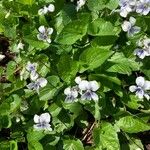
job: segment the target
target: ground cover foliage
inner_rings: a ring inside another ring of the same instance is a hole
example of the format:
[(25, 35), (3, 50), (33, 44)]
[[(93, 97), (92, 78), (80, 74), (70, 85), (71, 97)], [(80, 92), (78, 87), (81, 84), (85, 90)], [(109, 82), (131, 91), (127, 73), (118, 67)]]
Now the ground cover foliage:
[(137, 0), (133, 1), (125, 0), (81, 0), (77, 1), (73, 0), (1, 0), (0, 3), (0, 150), (104, 150), (143, 150), (148, 148), (150, 142), (149, 138), (150, 122), (150, 103), (149, 99), (150, 81), (150, 65), (149, 61), (150, 51), (150, 0)]

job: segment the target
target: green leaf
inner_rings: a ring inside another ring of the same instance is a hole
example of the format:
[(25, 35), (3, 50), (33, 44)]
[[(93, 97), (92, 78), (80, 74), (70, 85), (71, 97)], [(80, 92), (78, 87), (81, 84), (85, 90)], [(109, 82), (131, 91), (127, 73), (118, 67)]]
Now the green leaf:
[(92, 35), (93, 36), (117, 36), (120, 32), (120, 27), (114, 27), (112, 23), (101, 18), (99, 18), (95, 20), (89, 24), (88, 29), (88, 34)]
[(89, 9), (92, 11), (98, 11), (104, 9), (105, 7), (106, 0), (93, 0), (95, 1), (91, 0), (86, 1), (89, 3), (87, 4)]
[(116, 72), (122, 74), (127, 74), (129, 75), (133, 72), (131, 71), (135, 71), (139, 70), (139, 66), (140, 67), (138, 62), (135, 61), (134, 58), (126, 58), (123, 53), (118, 53), (120, 52), (116, 53), (109, 59), (110, 64), (109, 62), (108, 64), (108, 68), (107, 71), (110, 72)]
[(70, 139), (66, 139), (64, 140), (63, 141), (63, 149), (66, 150), (84, 150), (84, 148), (82, 142), (78, 139), (73, 139), (75, 140)]
[(0, 143), (0, 149), (3, 150), (18, 150), (17, 142), (13, 140), (9, 141), (4, 141)]
[(64, 105), (63, 105), (65, 109), (67, 109), (71, 112), (73, 113), (73, 118), (75, 119), (79, 114), (80, 116), (81, 110), (82, 112), (82, 107), (80, 103), (75, 102), (73, 103), (64, 103)]
[(29, 45), (34, 47), (38, 49), (45, 49), (49, 47), (49, 43), (41, 41), (34, 37), (32, 36), (34, 35), (29, 35), (24, 37), (24, 41), (29, 44)]
[(27, 134), (27, 138), (28, 142), (32, 143), (34, 141), (38, 141), (42, 139), (42, 138), (47, 134), (42, 131), (35, 131), (31, 129), (29, 129)]
[(80, 56), (80, 60), (83, 64), (82, 68), (83, 66), (83, 68), (80, 69), (80, 72), (82, 72), (89, 69), (92, 70), (99, 67), (111, 56), (113, 52), (108, 50), (109, 49), (104, 49), (91, 47), (82, 52)]
[(129, 116), (125, 116), (127, 117), (123, 117), (116, 122), (116, 125), (122, 130), (129, 133), (136, 133), (145, 131), (150, 130), (150, 125), (146, 124), (144, 121), (137, 117)]
[(36, 141), (32, 141), (31, 144), (29, 141), (28, 146), (28, 150), (43, 150), (43, 148), (42, 144)]
[(74, 44), (77, 40), (82, 39), (82, 38), (86, 33), (88, 24), (81, 20), (76, 20), (74, 21), (73, 21), (65, 26), (62, 31), (58, 36), (56, 40), (58, 43), (68, 45)]
[(18, 2), (25, 5), (31, 5), (36, 1), (34, 0), (17, 0), (17, 2)]
[(9, 114), (16, 111), (19, 107), (21, 102), (21, 99), (18, 95), (14, 94), (12, 95), (6, 99), (5, 100), (0, 106), (0, 115), (4, 115)]
[(49, 76), (47, 79), (48, 82), (46, 87), (41, 90), (40, 91), (40, 96), (39, 94), (40, 100), (44, 100), (44, 101), (52, 99), (57, 93), (60, 88), (61, 88), (62, 84), (60, 81), (58, 76)]
[(117, 8), (119, 4), (119, 0), (108, 0), (106, 5), (106, 9), (107, 8), (111, 10), (113, 10)]
[(0, 116), (0, 128), (9, 128), (11, 125), (11, 120), (10, 116), (6, 115), (2, 116)]
[(142, 104), (140, 103), (140, 99), (138, 99), (138, 97), (134, 95), (125, 95), (122, 100), (123, 100), (124, 104), (128, 106), (129, 108), (133, 109), (138, 110), (138, 108), (142, 107)]
[(88, 6), (91, 11), (99, 11), (105, 8), (107, 8), (111, 10), (116, 9), (118, 7), (119, 1), (120, 0), (93, 0), (95, 1), (91, 0), (88, 0)]
[(101, 146), (102, 146), (103, 149), (112, 150), (120, 150), (119, 140), (117, 135), (117, 131), (116, 133), (115, 129), (110, 123), (106, 122), (102, 122), (100, 127), (96, 128), (98, 127), (94, 128), (93, 133), (94, 142), (96, 146), (96, 147)]
[(10, 61), (7, 65), (6, 74), (7, 79), (11, 81), (14, 81), (15, 79), (14, 75), (16, 68), (16, 63), (14, 61)]
[(68, 83), (72, 81), (72, 79), (74, 79), (76, 75), (76, 74), (78, 71), (79, 67), (79, 63), (77, 61), (73, 61), (70, 57), (69, 55), (62, 55), (60, 58), (59, 63), (57, 65), (58, 72), (62, 80)]

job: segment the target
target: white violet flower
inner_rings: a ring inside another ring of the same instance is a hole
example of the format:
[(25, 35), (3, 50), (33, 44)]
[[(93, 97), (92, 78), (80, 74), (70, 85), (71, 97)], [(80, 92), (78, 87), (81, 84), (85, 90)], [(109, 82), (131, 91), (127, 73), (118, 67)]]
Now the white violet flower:
[(136, 4), (136, 0), (120, 0), (119, 4), (121, 8), (120, 9), (120, 15), (123, 17), (127, 17), (127, 16), (130, 12), (134, 11)]
[(64, 90), (64, 94), (67, 96), (65, 100), (65, 102), (70, 103), (70, 102), (74, 102), (74, 100), (76, 100), (78, 96), (78, 92), (76, 86), (75, 87), (71, 87), (73, 88), (69, 87)]
[(140, 32), (141, 28), (137, 26), (134, 26), (136, 22), (136, 19), (133, 17), (131, 17), (130, 16), (129, 21), (124, 21), (122, 25), (122, 28), (124, 32), (127, 32), (128, 36), (133, 36), (135, 34)]
[(98, 101), (99, 97), (98, 96), (95, 92), (99, 89), (100, 86), (99, 85), (96, 81), (90, 81), (82, 80), (79, 84), (79, 89), (80, 89), (85, 92), (81, 95), (81, 99), (84, 100), (92, 100), (93, 98), (94, 101)]
[(26, 68), (30, 73), (30, 77), (32, 81), (33, 79), (33, 81), (37, 79), (39, 75), (36, 73), (38, 64), (36, 63), (32, 63), (28, 62)]
[(45, 130), (52, 131), (52, 129), (50, 123), (50, 114), (48, 113), (44, 113), (39, 116), (35, 114), (34, 116), (34, 120), (35, 126), (34, 124), (34, 129), (39, 130)]
[(134, 55), (137, 55), (140, 59), (144, 59), (146, 56), (150, 56), (150, 39), (145, 37), (143, 40), (139, 40), (138, 45), (140, 48), (138, 48), (134, 51)]
[(129, 87), (129, 89), (131, 92), (135, 92), (137, 97), (141, 99), (143, 99), (145, 97), (148, 101), (150, 98), (150, 97), (148, 93), (147, 92), (149, 89), (150, 91), (150, 81), (145, 80), (144, 78), (140, 76), (141, 77), (137, 77), (136, 80), (136, 85), (133, 85)]
[(53, 28), (47, 28), (43, 26), (41, 26), (37, 29), (39, 30), (39, 34), (37, 36), (38, 39), (43, 41), (46, 42), (51, 43), (51, 41), (50, 37), (53, 32)]
[(43, 8), (39, 9), (38, 14), (40, 15), (44, 15), (48, 13), (49, 12), (54, 12), (55, 10), (55, 6), (52, 4), (51, 3), (48, 7), (44, 6)]
[(142, 14), (143, 15), (147, 15), (150, 11), (150, 0), (139, 0), (137, 3), (137, 5), (136, 12)]
[(31, 90), (36, 90), (39, 95), (39, 89), (45, 87), (47, 84), (47, 80), (44, 78), (40, 78), (36, 80), (37, 81), (32, 82), (27, 85), (27, 88)]

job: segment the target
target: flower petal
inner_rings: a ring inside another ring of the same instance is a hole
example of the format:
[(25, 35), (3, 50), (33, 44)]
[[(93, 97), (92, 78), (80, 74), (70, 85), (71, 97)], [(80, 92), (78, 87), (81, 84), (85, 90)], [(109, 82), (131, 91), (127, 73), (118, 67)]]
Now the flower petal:
[(146, 80), (143, 87), (144, 90), (150, 90), (150, 81), (148, 81)]
[(40, 78), (36, 81), (39, 83), (40, 87), (45, 87), (47, 84), (47, 80), (44, 78)]
[(122, 27), (123, 31), (127, 32), (128, 31), (132, 28), (130, 27), (132, 27), (130, 22), (128, 21), (124, 21), (124, 24), (123, 22)]
[(49, 38), (48, 38), (45, 40), (49, 43), (51, 43), (51, 39)]
[(97, 91), (99, 88), (100, 87), (97, 81), (91, 81), (89, 82), (90, 88), (92, 91)]
[(46, 31), (46, 30), (44, 26), (40, 26), (38, 29), (40, 33), (45, 33)]
[(65, 95), (71, 95), (71, 88), (69, 87), (65, 89), (64, 92)]
[(44, 113), (40, 115), (40, 123), (44, 123), (43, 122), (45, 123), (49, 123), (50, 121), (50, 114), (48, 113)]
[(34, 81), (38, 78), (39, 75), (35, 72), (33, 70), (30, 75), (30, 79)]
[(55, 10), (55, 6), (52, 4), (50, 4), (47, 9), (48, 9), (49, 12), (54, 12)]
[(130, 92), (135, 92), (137, 88), (137, 86), (133, 85), (129, 87)]
[(82, 90), (86, 90), (90, 89), (89, 82), (85, 80), (82, 80), (79, 84), (79, 88)]
[(94, 101), (98, 101), (99, 97), (98, 96), (94, 91), (93, 93), (92, 91), (91, 96)]
[(77, 90), (72, 90), (72, 95), (75, 99), (76, 98), (78, 97), (78, 93)]
[(133, 17), (130, 17), (129, 20), (132, 26), (135, 25), (136, 21), (137, 20)]
[(86, 92), (81, 95), (81, 100), (91, 100), (92, 98), (90, 94)]
[(141, 87), (143, 87), (145, 83), (145, 79), (141, 76), (139, 77), (137, 77), (136, 80), (136, 84)]
[(82, 79), (80, 77), (76, 77), (75, 80), (75, 81), (78, 85), (80, 83)]
[(144, 96), (148, 101), (150, 98), (150, 96), (146, 93), (145, 92)]
[(53, 32), (53, 28), (49, 28), (47, 29), (48, 35), (51, 35)]
[(39, 123), (40, 122), (39, 118), (41, 118), (39, 116), (35, 114), (34, 117), (34, 121), (35, 123)]
[(35, 85), (35, 84), (36, 83), (32, 82), (28, 84), (27, 87), (27, 88), (31, 90), (34, 89)]

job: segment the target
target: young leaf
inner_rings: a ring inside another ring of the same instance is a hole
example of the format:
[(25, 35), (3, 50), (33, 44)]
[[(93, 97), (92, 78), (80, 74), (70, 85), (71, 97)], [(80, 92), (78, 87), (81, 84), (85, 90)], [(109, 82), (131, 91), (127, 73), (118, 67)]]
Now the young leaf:
[(127, 117), (123, 117), (119, 119), (116, 123), (117, 126), (122, 130), (129, 133), (136, 133), (145, 131), (150, 130), (150, 125), (147, 124), (139, 118), (137, 117), (129, 116), (125, 116)]
[(98, 127), (94, 128), (93, 132), (94, 142), (96, 146), (96, 147), (101, 146), (102, 146), (103, 149), (112, 150), (118, 150), (120, 149), (119, 140), (117, 135), (117, 131), (116, 133), (115, 129), (110, 123), (106, 122), (102, 122), (100, 127), (96, 128)]

